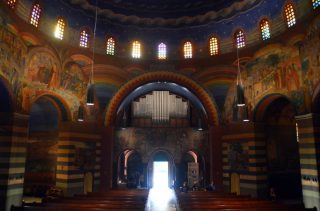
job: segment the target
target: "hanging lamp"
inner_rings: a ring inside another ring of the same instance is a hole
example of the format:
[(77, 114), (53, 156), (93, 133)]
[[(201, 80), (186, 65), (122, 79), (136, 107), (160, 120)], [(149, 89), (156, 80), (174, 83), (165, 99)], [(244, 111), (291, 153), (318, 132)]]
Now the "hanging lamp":
[(244, 106), (244, 110), (243, 117), (242, 121), (245, 122), (249, 122), (250, 121), (249, 117), (248, 106)]
[(121, 129), (123, 130), (127, 128), (127, 120), (126, 111), (124, 110), (123, 116), (121, 120)]
[(96, 2), (99, 0), (96, 0), (95, 5), (95, 14), (94, 29), (93, 34), (92, 51), (92, 61), (90, 75), (89, 81), (87, 89), (87, 99), (86, 104), (90, 106), (90, 105), (94, 105), (95, 91), (95, 89), (93, 79), (94, 77), (93, 72), (95, 56), (95, 40), (96, 36), (97, 20), (98, 6), (97, 8), (98, 3)]
[(84, 120), (84, 110), (83, 106), (80, 105), (78, 109), (78, 120), (79, 122), (83, 122)]
[(245, 100), (243, 86), (241, 76), (240, 64), (239, 57), (238, 46), (237, 49), (237, 77), (236, 90), (236, 94), (237, 106), (240, 107), (245, 106)]
[(198, 118), (198, 122), (197, 129), (198, 131), (202, 131), (203, 130), (201, 118)]

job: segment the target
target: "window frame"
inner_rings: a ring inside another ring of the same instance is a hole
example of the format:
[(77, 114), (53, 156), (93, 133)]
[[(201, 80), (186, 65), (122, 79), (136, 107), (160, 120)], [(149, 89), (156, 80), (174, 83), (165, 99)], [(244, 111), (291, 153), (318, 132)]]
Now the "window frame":
[[(88, 26), (84, 26), (80, 28), (79, 35), (79, 39), (78, 46), (85, 49), (91, 48), (91, 46), (92, 42), (91, 44), (92, 34), (91, 30)], [(87, 47), (82, 46), (80, 45), (81, 39), (81, 33), (82, 31), (86, 31), (88, 35), (88, 38)]]
[[(209, 56), (216, 56), (220, 54), (220, 42), (219, 42), (220, 40), (218, 36), (214, 34), (210, 36), (207, 42)], [(210, 42), (212, 38), (216, 38), (217, 40), (217, 53), (212, 55), (211, 54), (211, 42)]]
[[(245, 48), (247, 46), (247, 42), (245, 30), (242, 28), (238, 28), (234, 30), (233, 35), (233, 42), (235, 47), (239, 49)], [(240, 47), (238, 47), (237, 39), (237, 35), (241, 30), (243, 34), (243, 38), (244, 46)]]
[[(35, 1), (31, 6), (29, 14), (29, 24), (37, 28), (41, 27), (40, 26), (41, 19), (43, 10), (43, 6), (40, 1)], [(31, 20), (33, 12), (34, 7), (37, 3), (38, 4), (40, 9), (39, 17), (37, 21), (37, 26), (35, 26), (35, 25), (31, 23)]]

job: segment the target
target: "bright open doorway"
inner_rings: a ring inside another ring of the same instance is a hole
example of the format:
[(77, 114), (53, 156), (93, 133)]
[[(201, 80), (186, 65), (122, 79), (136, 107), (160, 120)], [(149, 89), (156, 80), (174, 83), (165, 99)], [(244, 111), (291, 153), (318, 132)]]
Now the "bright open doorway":
[(167, 161), (157, 161), (153, 162), (153, 188), (158, 189), (165, 189), (169, 187), (169, 178), (168, 180), (169, 175), (168, 168), (169, 166)]

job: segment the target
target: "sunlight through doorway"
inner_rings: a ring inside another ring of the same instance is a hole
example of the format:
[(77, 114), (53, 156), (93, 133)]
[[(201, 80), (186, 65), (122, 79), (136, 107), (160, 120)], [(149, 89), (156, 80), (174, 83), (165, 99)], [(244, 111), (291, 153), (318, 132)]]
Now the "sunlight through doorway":
[(169, 187), (169, 183), (168, 179), (169, 175), (168, 168), (168, 162), (166, 161), (157, 161), (153, 162), (153, 188), (158, 189), (165, 189)]

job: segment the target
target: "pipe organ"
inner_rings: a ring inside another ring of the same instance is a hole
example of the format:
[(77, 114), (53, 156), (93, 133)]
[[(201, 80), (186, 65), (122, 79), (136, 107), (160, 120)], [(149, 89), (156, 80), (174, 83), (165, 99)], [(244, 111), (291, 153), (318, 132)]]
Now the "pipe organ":
[(167, 91), (153, 91), (153, 92), (142, 97), (132, 103), (133, 118), (151, 118), (152, 122), (159, 123), (166, 123), (170, 121), (170, 118), (187, 118), (188, 114), (189, 102), (178, 96)]

